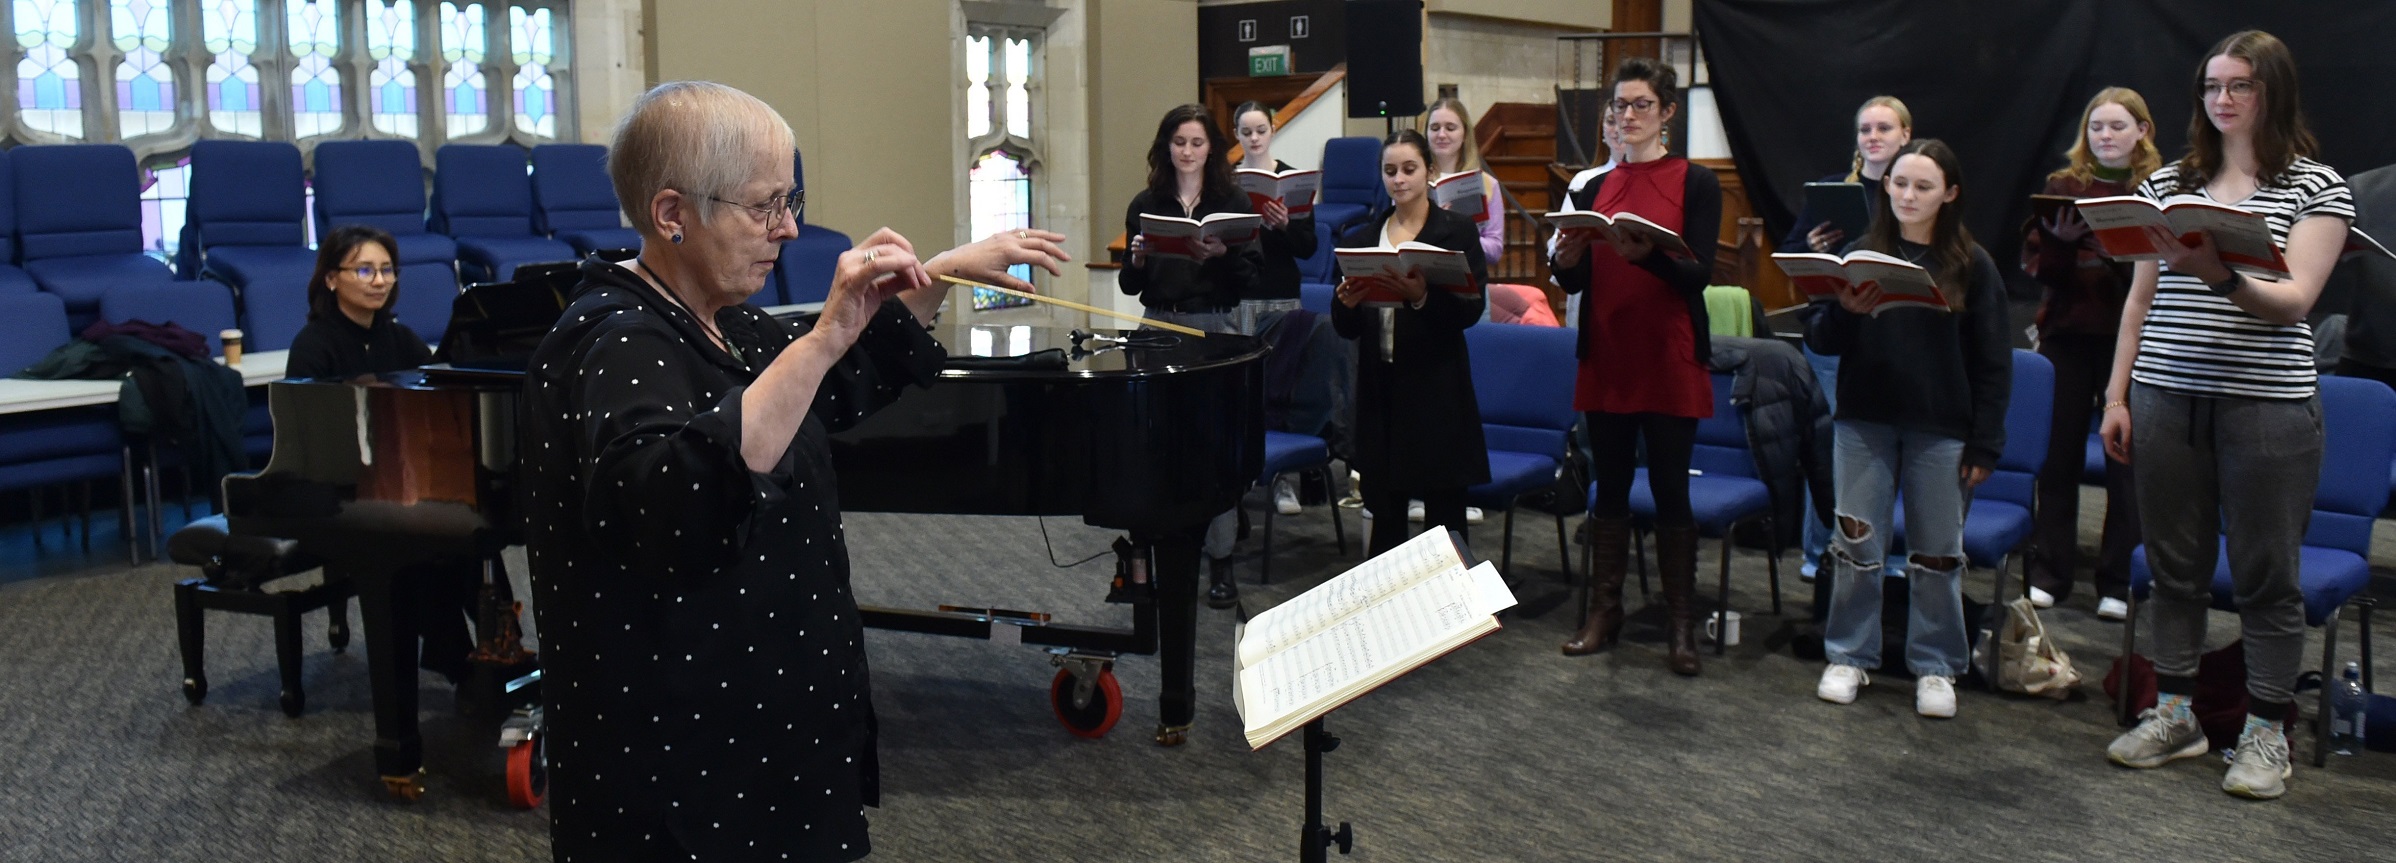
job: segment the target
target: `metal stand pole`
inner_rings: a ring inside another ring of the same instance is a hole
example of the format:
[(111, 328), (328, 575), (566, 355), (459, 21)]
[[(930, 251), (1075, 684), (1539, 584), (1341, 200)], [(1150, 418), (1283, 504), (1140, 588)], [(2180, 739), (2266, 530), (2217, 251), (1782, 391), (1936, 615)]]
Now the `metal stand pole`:
[(1353, 832), (1349, 823), (1341, 822), (1336, 832), (1329, 830), (1323, 819), (1323, 755), (1338, 748), (1339, 740), (1325, 732), (1322, 718), (1317, 718), (1304, 726), (1305, 763), (1305, 823), (1302, 829), (1300, 863), (1327, 863), (1329, 846), (1336, 844), (1343, 856), (1352, 852)]

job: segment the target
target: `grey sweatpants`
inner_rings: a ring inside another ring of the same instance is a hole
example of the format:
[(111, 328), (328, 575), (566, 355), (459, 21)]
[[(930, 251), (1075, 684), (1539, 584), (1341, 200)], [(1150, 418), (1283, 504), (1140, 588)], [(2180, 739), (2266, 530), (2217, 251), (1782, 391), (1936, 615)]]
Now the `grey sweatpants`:
[(2213, 578), (2224, 538), (2244, 642), (2249, 697), (2266, 702), (2287, 703), (2302, 665), (2306, 620), (2299, 580), (2299, 547), (2306, 531), (2324, 452), (2319, 399), (2287, 400), (2191, 396), (2134, 383), (2130, 398), (2137, 500), (2153, 582), (2151, 654), (2158, 675), (2194, 676), (2204, 644)]

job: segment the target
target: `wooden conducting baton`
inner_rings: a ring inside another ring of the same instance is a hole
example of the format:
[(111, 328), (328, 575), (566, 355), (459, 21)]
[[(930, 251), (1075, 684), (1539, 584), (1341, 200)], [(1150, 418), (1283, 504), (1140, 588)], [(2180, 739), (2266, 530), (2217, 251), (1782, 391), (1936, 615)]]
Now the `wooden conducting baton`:
[(1189, 327), (1121, 313), (1075, 302), (977, 282), (946, 275), (937, 275), (938, 279), (956, 285), (993, 291), (1010, 296), (1061, 306), (1072, 309), (1202, 338), (1207, 335), (1204, 331)]

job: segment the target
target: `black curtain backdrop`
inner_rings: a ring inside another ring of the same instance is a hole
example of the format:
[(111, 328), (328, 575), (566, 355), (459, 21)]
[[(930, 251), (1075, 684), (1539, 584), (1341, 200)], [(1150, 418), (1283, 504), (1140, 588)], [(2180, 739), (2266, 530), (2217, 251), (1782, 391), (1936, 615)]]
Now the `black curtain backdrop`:
[(2085, 101), (2103, 86), (2129, 86), (2146, 97), (2155, 116), (2157, 141), (2167, 162), (2184, 153), (2198, 63), (2214, 42), (2240, 29), (2261, 28), (2289, 43), (2298, 62), (2304, 111), (2323, 151), (2315, 157), (2349, 175), (2396, 160), (2396, 2), (2180, 0), (1697, 0), (1694, 16), (1728, 138), (1750, 198), (1776, 242), (1789, 231), (1802, 183), (1848, 167), (1853, 154), (1853, 112), (1869, 97), (1885, 93), (1903, 99), (1914, 114), (1916, 137), (1941, 137), (1963, 160), (1967, 225), (2016, 281), (2017, 297), (2029, 299), (2036, 289), (2019, 279), (2017, 253), (2027, 202), (2072, 143)]

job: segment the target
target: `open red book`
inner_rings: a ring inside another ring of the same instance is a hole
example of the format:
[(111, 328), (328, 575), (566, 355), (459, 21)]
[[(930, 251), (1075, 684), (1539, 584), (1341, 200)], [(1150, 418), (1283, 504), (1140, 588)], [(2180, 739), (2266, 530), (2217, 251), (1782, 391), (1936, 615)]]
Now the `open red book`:
[(1692, 250), (1678, 233), (1634, 213), (1626, 211), (1608, 214), (1568, 209), (1544, 214), (1543, 218), (1560, 231), (1582, 229), (1598, 231), (1602, 234), (1628, 233), (1640, 236), (1672, 257), (1690, 259), (1694, 257)]
[(1428, 190), (1434, 205), (1468, 217), (1478, 224), (1488, 220), (1486, 185), (1481, 171), (1468, 171), (1443, 176), (1435, 180)]
[(2160, 204), (2139, 196), (2113, 196), (2078, 200), (2076, 208), (2093, 233), (2106, 256), (2118, 260), (2162, 260), (2162, 251), (2151, 231), (2159, 230), (2189, 245), (2199, 242), (2199, 234), (2210, 234), (2224, 264), (2236, 270), (2273, 279), (2289, 277), (2289, 268), (2265, 218), (2259, 214), (2192, 195), (2177, 195)]
[(1822, 253), (1774, 253), (1771, 258), (1811, 300), (1835, 300), (1837, 291), (1849, 285), (1876, 287), (1882, 292), (1870, 313), (1876, 315), (1891, 308), (1924, 308), (1944, 312), (1952, 311), (1952, 307), (1926, 268), (1896, 257), (1866, 250), (1858, 250), (1843, 257)]
[[(1473, 280), (1468, 259), (1464, 253), (1417, 242), (1406, 242), (1393, 247), (1347, 248), (1334, 250), (1341, 275), (1351, 278), (1380, 276), (1397, 277), (1414, 270), (1421, 273), (1429, 289), (1446, 291), (1459, 296), (1477, 298), (1482, 294), (1482, 287)], [(1364, 305), (1395, 306), (1404, 301), (1393, 292), (1376, 287), (1368, 290), (1363, 300)]]
[(1516, 603), (1496, 569), (1486, 561), (1468, 568), (1445, 530), (1430, 530), (1254, 617), (1235, 631), (1233, 698), (1251, 749), (1257, 749), (1379, 687), (1501, 628), (1495, 615)]
[(1142, 213), (1140, 217), (1141, 233), (1144, 239), (1145, 253), (1153, 256), (1195, 259), (1194, 249), (1201, 236), (1215, 236), (1228, 247), (1235, 248), (1256, 241), (1262, 226), (1261, 217), (1251, 213), (1218, 213), (1199, 220)]
[(1294, 169), (1278, 173), (1262, 169), (1240, 168), (1235, 171), (1235, 179), (1249, 197), (1251, 208), (1261, 212), (1265, 203), (1276, 200), (1283, 201), (1292, 219), (1311, 214), (1320, 185), (1321, 171), (1312, 169)]

